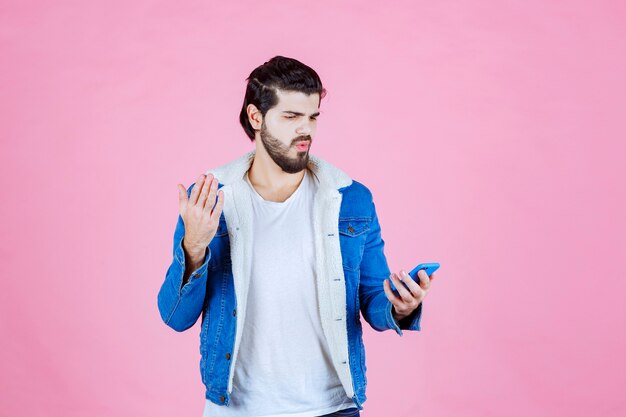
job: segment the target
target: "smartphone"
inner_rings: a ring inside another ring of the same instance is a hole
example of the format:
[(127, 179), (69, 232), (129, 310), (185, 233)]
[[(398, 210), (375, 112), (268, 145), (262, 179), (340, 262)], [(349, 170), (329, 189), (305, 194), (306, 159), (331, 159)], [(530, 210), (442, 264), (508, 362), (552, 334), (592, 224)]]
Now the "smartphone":
[[(421, 263), (414, 268), (408, 273), (411, 278), (419, 284), (420, 280), (417, 274), (419, 270), (424, 269), (429, 277), (434, 272), (440, 267), (440, 263)], [(397, 290), (390, 278), (390, 281), (392, 290), (397, 291)], [(407, 289), (409, 288), (403, 283)]]

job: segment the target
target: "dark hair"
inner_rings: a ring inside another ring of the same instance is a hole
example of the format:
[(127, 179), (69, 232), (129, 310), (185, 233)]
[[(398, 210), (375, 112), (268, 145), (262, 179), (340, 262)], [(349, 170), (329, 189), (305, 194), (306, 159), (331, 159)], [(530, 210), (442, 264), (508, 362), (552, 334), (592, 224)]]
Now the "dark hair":
[(320, 101), (326, 94), (326, 90), (323, 86), (317, 73), (308, 66), (295, 59), (282, 56), (275, 56), (260, 66), (254, 69), (250, 75), (246, 78), (247, 84), (243, 105), (240, 114), (240, 122), (247, 136), (254, 142), (255, 136), (255, 131), (249, 121), (247, 110), (248, 104), (254, 104), (264, 117), (269, 109), (273, 108), (278, 102), (277, 90), (302, 92), (308, 95), (316, 93), (320, 95)]

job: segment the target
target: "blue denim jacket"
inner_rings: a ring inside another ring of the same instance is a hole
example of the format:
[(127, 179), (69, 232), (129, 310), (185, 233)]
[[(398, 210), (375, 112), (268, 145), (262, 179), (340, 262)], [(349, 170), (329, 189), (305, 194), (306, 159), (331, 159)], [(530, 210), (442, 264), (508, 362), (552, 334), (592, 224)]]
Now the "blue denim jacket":
[[(310, 153), (308, 169), (319, 179), (319, 187), (314, 199), (313, 219), (315, 236), (317, 290), (323, 331), (327, 339), (333, 364), (346, 392), (360, 410), (366, 399), (366, 366), (360, 313), (375, 331), (393, 329), (402, 337), (402, 330), (420, 330), (422, 304), (409, 316), (398, 322), (392, 316), (392, 305), (383, 290), (383, 281), (391, 275), (384, 252), (384, 242), (371, 192), (362, 184), (353, 180), (341, 170)], [(180, 333), (193, 326), (201, 314), (200, 345), (200, 373), (206, 389), (205, 397), (218, 405), (229, 405), (235, 364), (245, 317), (250, 264), (252, 211), (248, 186), (244, 178), (254, 157), (254, 150), (234, 161), (207, 172), (215, 175), (225, 196), (223, 209), (215, 236), (208, 246), (203, 264), (192, 273), (188, 282), (182, 285), (185, 268), (185, 255), (182, 247), (184, 224), (179, 214), (173, 238), (173, 258), (158, 294), (158, 306), (163, 322)], [(186, 190), (191, 193), (194, 183)]]

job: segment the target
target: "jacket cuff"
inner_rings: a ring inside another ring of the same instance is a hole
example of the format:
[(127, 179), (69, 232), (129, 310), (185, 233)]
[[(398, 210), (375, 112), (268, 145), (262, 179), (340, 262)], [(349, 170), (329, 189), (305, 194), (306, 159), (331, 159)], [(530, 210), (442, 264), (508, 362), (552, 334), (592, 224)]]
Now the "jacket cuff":
[(202, 265), (192, 272), (188, 281), (183, 287), (182, 282), (184, 278), (184, 274), (186, 266), (185, 263), (185, 254), (182, 245), (183, 238), (181, 237), (176, 246), (174, 253), (174, 257), (180, 269), (180, 273), (176, 275), (179, 277), (177, 282), (180, 293), (181, 294), (185, 293), (193, 283), (207, 274), (208, 268), (208, 263), (211, 257), (211, 252), (209, 247), (207, 247)]
[(394, 318), (392, 311), (393, 305), (389, 300), (386, 311), (387, 321), (389, 328), (393, 329), (397, 332), (399, 336), (403, 336), (402, 330), (411, 330), (420, 331), (421, 329), (420, 323), (421, 319), (423, 300), (419, 305), (410, 315), (398, 321)]

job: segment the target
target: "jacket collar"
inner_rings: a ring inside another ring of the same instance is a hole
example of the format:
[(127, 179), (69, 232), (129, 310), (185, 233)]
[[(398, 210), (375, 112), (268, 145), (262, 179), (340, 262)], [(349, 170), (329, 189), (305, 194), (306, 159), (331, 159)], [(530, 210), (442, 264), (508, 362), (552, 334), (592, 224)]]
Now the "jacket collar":
[[(320, 186), (338, 189), (351, 185), (352, 179), (343, 171), (335, 166), (312, 154), (309, 154), (309, 161), (307, 167), (316, 176), (320, 183)], [(207, 170), (205, 174), (212, 173), (218, 180), (221, 184), (226, 185), (239, 181), (245, 181), (245, 175), (251, 165), (255, 155), (256, 149), (255, 149), (230, 162), (212, 169)]]

